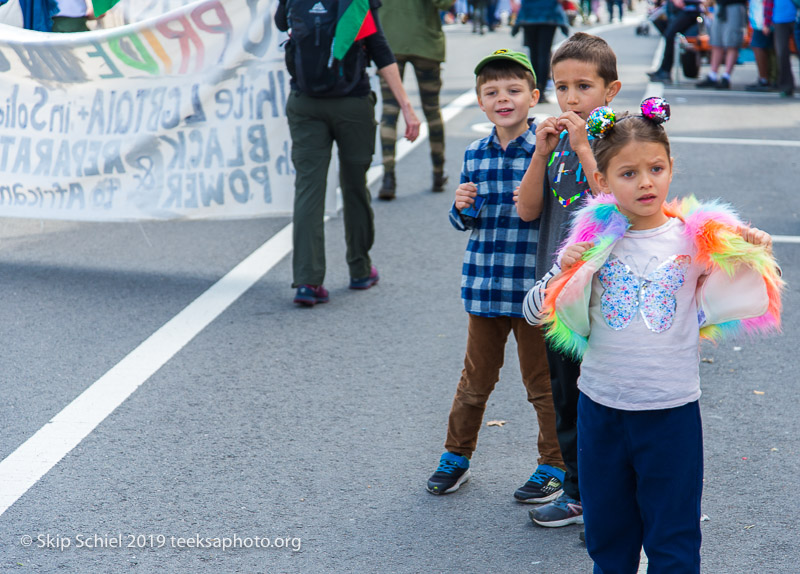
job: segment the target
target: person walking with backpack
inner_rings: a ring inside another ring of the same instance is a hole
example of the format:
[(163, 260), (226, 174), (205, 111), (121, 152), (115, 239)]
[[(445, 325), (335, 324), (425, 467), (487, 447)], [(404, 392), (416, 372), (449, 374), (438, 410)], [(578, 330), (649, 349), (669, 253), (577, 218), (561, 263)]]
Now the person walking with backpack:
[(406, 124), (405, 137), (412, 142), (418, 137), (420, 124), (402, 84), (398, 67), (381, 28), (377, 12), (380, 0), (279, 0), (274, 19), (278, 30), (289, 31), (290, 38), (286, 47), (286, 64), (291, 77), (290, 90), (286, 108), (292, 142), (292, 161), (296, 172), (293, 220), (293, 286), (296, 290), (294, 303), (309, 307), (329, 301), (329, 293), (323, 286), (325, 271), (324, 211), (327, 174), (333, 142), (337, 142), (339, 157), (339, 175), (344, 205), (346, 256), (350, 274), (350, 289), (367, 290), (378, 282), (380, 276), (369, 255), (374, 239), (374, 219), (366, 176), (375, 148), (375, 95), (371, 90), (366, 70), (369, 60), (373, 61), (398, 102)]
[[(432, 192), (443, 192), (448, 178), (444, 171), (445, 151), (444, 125), (442, 120), (439, 98), (442, 85), (441, 74), (441, 64), (445, 59), (445, 38), (442, 28), (439, 11), (449, 9), (456, 0), (385, 0), (379, 12), (387, 39), (397, 61), (402, 79), (407, 62), (413, 67), (419, 89), (422, 107), (429, 131), (430, 155), (433, 167)], [(383, 108), (380, 129), (384, 173), (383, 182), (377, 198), (384, 200), (393, 200), (396, 196), (395, 151), (399, 106), (386, 82), (382, 79), (381, 84)]]

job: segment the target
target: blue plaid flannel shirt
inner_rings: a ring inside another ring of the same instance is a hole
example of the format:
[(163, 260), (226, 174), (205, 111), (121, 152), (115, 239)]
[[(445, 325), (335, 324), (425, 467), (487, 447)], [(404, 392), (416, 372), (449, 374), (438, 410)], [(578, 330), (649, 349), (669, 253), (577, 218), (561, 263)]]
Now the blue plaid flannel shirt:
[(487, 317), (511, 316), (523, 317), (522, 304), (526, 294), (534, 284), (539, 221), (525, 222), (518, 217), (512, 195), (529, 165), (535, 146), (535, 123), (527, 131), (502, 150), (494, 128), (491, 135), (470, 144), (465, 153), (460, 182), (473, 182), (478, 186), (478, 193), (486, 198), (477, 218), (464, 218), (453, 205), (450, 211), (450, 221), (456, 229), (471, 232), (463, 260), (461, 290), (466, 311), (471, 314)]

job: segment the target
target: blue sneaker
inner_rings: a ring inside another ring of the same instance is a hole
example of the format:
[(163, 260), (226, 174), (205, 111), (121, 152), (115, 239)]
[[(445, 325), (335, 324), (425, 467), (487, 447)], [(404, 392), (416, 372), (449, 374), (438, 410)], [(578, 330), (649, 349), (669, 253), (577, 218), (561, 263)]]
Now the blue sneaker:
[(323, 286), (301, 285), (297, 289), (293, 302), (303, 306), (311, 307), (318, 303), (325, 303), (329, 301), (329, 293)]
[(428, 480), (427, 485), (427, 489), (430, 493), (439, 495), (446, 494), (456, 491), (462, 484), (468, 481), (470, 477), (469, 464), (469, 460), (465, 457), (450, 452), (446, 452), (441, 456), (439, 466), (432, 476)]
[(535, 503), (539, 504), (551, 501), (559, 497), (563, 491), (562, 487), (565, 471), (561, 469), (547, 465), (539, 465), (526, 483), (515, 491), (514, 498), (520, 502), (527, 503)]
[(349, 286), (350, 289), (361, 290), (366, 290), (379, 282), (379, 276), (377, 268), (373, 265), (371, 268), (369, 276), (359, 279), (351, 278)]
[(540, 507), (529, 511), (529, 515), (532, 521), (536, 524), (547, 527), (559, 527), (571, 524), (583, 524), (582, 505), (580, 501), (574, 499), (563, 493), (555, 500)]

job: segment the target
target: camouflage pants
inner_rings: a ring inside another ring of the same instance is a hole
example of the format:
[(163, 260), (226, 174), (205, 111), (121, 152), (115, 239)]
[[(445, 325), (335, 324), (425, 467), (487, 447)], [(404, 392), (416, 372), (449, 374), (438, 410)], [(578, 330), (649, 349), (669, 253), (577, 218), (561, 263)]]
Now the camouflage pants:
[[(413, 56), (395, 55), (402, 79), (404, 74), (405, 64), (409, 63), (413, 66), (419, 88), (422, 106), (429, 130), (430, 151), (434, 174), (442, 174), (444, 170), (444, 130), (439, 103), (439, 95), (442, 85), (439, 62), (432, 60)], [(393, 173), (395, 168), (395, 146), (397, 138), (397, 122), (400, 109), (397, 101), (385, 82), (381, 77), (381, 84), (383, 107), (380, 130), (383, 164), (386, 173)]]

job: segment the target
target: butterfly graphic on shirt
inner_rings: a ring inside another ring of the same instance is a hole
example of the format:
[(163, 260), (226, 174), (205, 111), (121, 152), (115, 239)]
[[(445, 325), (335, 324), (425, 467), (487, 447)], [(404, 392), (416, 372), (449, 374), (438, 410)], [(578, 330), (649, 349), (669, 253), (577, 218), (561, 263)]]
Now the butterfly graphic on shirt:
[(639, 313), (649, 330), (656, 333), (667, 331), (672, 325), (676, 309), (676, 293), (684, 283), (686, 272), (691, 263), (691, 255), (673, 255), (660, 264), (655, 270), (643, 277), (634, 273), (628, 265), (612, 254), (601, 267), (598, 273), (598, 278), (604, 289), (601, 299), (601, 312), (608, 326), (615, 330), (625, 329)]

